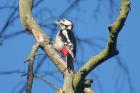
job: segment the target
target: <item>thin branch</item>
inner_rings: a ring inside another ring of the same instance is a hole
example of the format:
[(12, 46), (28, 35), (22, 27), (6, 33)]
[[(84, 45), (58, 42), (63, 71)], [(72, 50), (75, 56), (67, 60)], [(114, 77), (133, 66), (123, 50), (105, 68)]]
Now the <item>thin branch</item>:
[(33, 73), (33, 67), (35, 56), (36, 53), (38, 49), (40, 44), (39, 43), (35, 43), (35, 45), (33, 47), (28, 59), (28, 70), (27, 83), (26, 93), (31, 93), (33, 81), (34, 74)]
[(6, 23), (5, 24), (1, 30), (0, 33), (0, 39), (8, 27), (11, 23), (11, 20), (15, 14), (18, 9), (18, 7), (17, 7), (15, 8), (14, 9), (10, 15), (7, 19)]
[(117, 49), (116, 48), (117, 42), (117, 38), (119, 33), (124, 25), (125, 21), (127, 18), (128, 14), (130, 10), (130, 1), (128, 0), (122, 0), (121, 3), (120, 15), (118, 17), (114, 23), (108, 27), (109, 29), (109, 36), (106, 48), (101, 52), (97, 55), (92, 57), (89, 61), (80, 68), (78, 72), (75, 76), (73, 82), (75, 90), (78, 90), (81, 85), (81, 84), (85, 78), (88, 74), (90, 72), (96, 67), (100, 64), (104, 62), (108, 59), (118, 54), (119, 53)]
[[(36, 68), (35, 67), (34, 73), (38, 73), (39, 70), (45, 61), (46, 57), (47, 56), (43, 56), (39, 62), (37, 63), (39, 63)], [(20, 90), (19, 88), (19, 92), (17, 93), (23, 93), (25, 91), (26, 85), (25, 83)]]
[(66, 14), (71, 13), (69, 12), (73, 10), (71, 9), (75, 9), (73, 8), (77, 7), (78, 3), (79, 4), (81, 0), (75, 0), (63, 11), (59, 17), (60, 18), (62, 18), (66, 16)]
[(45, 78), (41, 76), (34, 74), (35, 78), (39, 79), (43, 81), (52, 87), (52, 88), (57, 89), (57, 86), (51, 82), (49, 81)]
[(9, 34), (3, 35), (3, 39), (5, 40), (6, 39), (10, 39), (18, 35), (24, 34), (25, 32), (25, 30), (19, 30), (21, 31), (17, 31)]
[(17, 70), (13, 70), (11, 71), (0, 71), (0, 75), (4, 75), (17, 74), (25, 74), (25, 72), (23, 71)]

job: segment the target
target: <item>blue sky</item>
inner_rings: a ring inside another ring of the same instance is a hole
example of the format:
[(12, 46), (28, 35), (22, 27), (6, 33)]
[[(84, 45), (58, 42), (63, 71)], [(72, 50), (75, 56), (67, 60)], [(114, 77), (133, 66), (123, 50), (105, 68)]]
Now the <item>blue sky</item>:
[[(71, 19), (74, 23), (74, 32), (78, 39), (79, 37), (82, 41), (78, 43), (77, 61), (75, 64), (76, 70), (80, 68), (91, 56), (95, 55), (101, 51), (105, 46), (107, 39), (108, 35), (108, 31), (107, 26), (114, 21), (118, 14), (120, 2), (118, 0), (114, 0), (115, 4), (110, 9), (108, 0), (100, 0), (103, 2), (99, 3), (98, 0), (84, 0), (80, 1), (77, 5), (73, 5), (73, 6), (70, 10), (65, 12), (65, 10), (74, 0), (45, 0), (37, 6), (39, 7), (34, 8), (33, 12), (38, 22), (44, 25), (48, 25), (50, 27), (42, 27), (43, 31), (45, 31), (50, 37), (53, 41), (56, 33), (58, 29), (52, 24), (54, 20), (57, 20), (62, 18), (66, 18)], [(138, 0), (131, 0), (131, 6), (132, 8), (129, 15), (124, 27), (119, 35), (118, 42), (118, 47), (120, 54), (115, 57), (110, 59), (96, 68), (88, 77), (93, 78), (94, 82), (92, 87), (95, 89), (96, 93), (140, 93), (140, 87), (139, 89), (140, 80), (139, 67), (140, 63), (139, 54), (140, 43), (138, 43), (140, 39), (139, 24), (140, 10), (139, 12), (140, 5), (139, 7), (140, 1)], [(20, 71), (26, 73), (27, 71), (27, 65), (24, 61), (28, 55), (34, 43), (34, 38), (26, 33), (18, 35), (12, 38), (8, 39), (2, 39), (9, 34), (20, 31), (24, 29), (21, 24), (19, 19), (16, 19), (6, 30), (0, 39), (0, 41), (2, 44), (0, 47), (0, 91), (3, 93), (22, 93), (18, 91), (21, 91), (26, 81), (26, 77), (21, 77), (22, 73), (13, 73), (3, 74), (2, 72), (16, 71)], [(48, 80), (57, 86), (62, 87), (63, 80), (63, 76), (59, 73), (54, 65), (50, 61), (46, 56), (44, 59), (45, 60), (38, 71), (37, 74), (41, 76), (45, 76)], [(42, 81), (38, 79), (34, 79), (33, 89), (33, 93), (54, 93), (55, 89)], [(3, 26), (13, 10), (5, 8), (7, 9), (0, 9), (0, 31), (2, 31)], [(11, 2), (8, 0), (2, 0), (0, 6), (11, 5), (18, 5), (17, 0), (11, 0)], [(35, 68), (41, 62), (40, 60), (45, 56), (37, 56), (35, 64)], [(98, 12), (94, 12), (98, 6), (100, 5)], [(17, 16), (19, 12), (16, 12), (13, 17)], [(90, 40), (84, 40), (90, 37)], [(44, 52), (40, 50), (39, 52)]]

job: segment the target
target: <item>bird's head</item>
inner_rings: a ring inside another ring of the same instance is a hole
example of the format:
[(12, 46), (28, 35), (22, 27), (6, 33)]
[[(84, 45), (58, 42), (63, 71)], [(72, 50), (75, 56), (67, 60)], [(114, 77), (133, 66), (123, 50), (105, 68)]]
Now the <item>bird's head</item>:
[(63, 20), (53, 22), (58, 25), (60, 28), (61, 29), (67, 29), (71, 30), (73, 28), (73, 24), (72, 21), (65, 19), (61, 19)]

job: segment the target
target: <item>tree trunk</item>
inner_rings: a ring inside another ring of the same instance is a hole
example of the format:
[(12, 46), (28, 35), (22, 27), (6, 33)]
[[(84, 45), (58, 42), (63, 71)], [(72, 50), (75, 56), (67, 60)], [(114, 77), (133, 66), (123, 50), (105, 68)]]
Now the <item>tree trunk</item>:
[(72, 84), (73, 80), (74, 74), (70, 73), (66, 73), (68, 74), (64, 76), (64, 80), (63, 89), (64, 93), (76, 93), (74, 92), (73, 83)]

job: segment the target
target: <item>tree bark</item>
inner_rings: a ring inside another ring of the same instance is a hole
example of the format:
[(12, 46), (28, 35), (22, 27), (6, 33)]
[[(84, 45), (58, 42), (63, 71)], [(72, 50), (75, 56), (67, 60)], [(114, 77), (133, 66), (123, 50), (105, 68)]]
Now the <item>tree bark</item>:
[(64, 80), (63, 89), (64, 93), (75, 93), (73, 86), (73, 82), (72, 84), (73, 80), (74, 74), (70, 73), (71, 74), (68, 74), (64, 76)]

